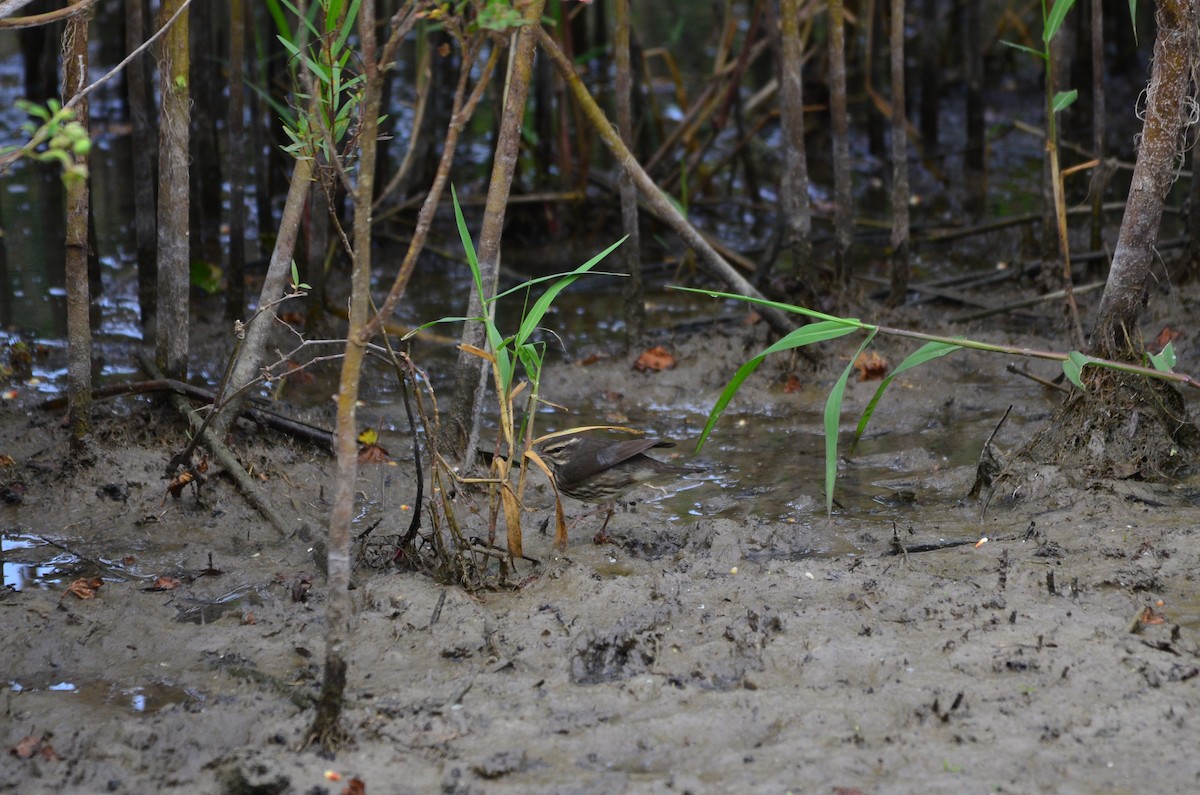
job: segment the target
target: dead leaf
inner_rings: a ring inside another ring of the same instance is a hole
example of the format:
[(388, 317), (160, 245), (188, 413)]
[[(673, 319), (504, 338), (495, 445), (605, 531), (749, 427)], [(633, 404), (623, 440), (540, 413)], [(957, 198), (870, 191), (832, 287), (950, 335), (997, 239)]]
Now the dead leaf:
[(1179, 340), (1182, 336), (1182, 332), (1165, 325), (1157, 335), (1153, 344), (1152, 350), (1161, 351), (1167, 344)]
[(22, 759), (29, 759), (36, 753), (44, 738), (30, 735), (25, 737), (21, 738), (15, 746), (10, 749), (10, 754)]
[(94, 598), (97, 594), (98, 589), (104, 584), (103, 578), (97, 576), (89, 578), (79, 578), (70, 584), (65, 592), (73, 594), (78, 598), (85, 600)]
[(390, 460), (390, 456), (387, 450), (379, 444), (365, 444), (360, 449), (357, 460), (359, 464), (380, 463), (384, 463)]
[(180, 499), (182, 491), (185, 487), (195, 479), (195, 475), (190, 471), (185, 471), (172, 479), (167, 488), (168, 493), (175, 499)]
[(0, 454), (0, 467), (10, 467), (15, 465), (15, 461), (12, 456), (5, 454)]
[(165, 591), (177, 589), (182, 585), (182, 581), (177, 578), (169, 576), (161, 576), (155, 579), (151, 587), (146, 590), (155, 591)]
[(752, 310), (742, 319), (742, 326), (750, 326), (755, 325), (762, 320), (762, 316), (756, 311)]
[(643, 352), (636, 361), (634, 369), (639, 372), (653, 371), (657, 372), (675, 367), (675, 360), (672, 354), (663, 346), (655, 346)]
[(803, 389), (803, 384), (796, 374), (790, 374), (785, 381), (783, 388), (784, 394), (793, 394)]
[(302, 364), (289, 359), (287, 363), (288, 371), (285, 377), (294, 385), (299, 386), (305, 386), (313, 384), (317, 378)]
[(242, 621), (242, 625), (256, 625), (256, 620), (253, 612), (247, 612), (243, 617)]
[(1140, 619), (1140, 623), (1144, 625), (1160, 625), (1166, 623), (1166, 619), (1162, 614), (1157, 612), (1151, 606), (1146, 606), (1142, 612)]
[(21, 759), (30, 759), (36, 755), (47, 761), (52, 761), (61, 759), (49, 741), (51, 734), (44, 734), (40, 736), (30, 735), (22, 738), (14, 747), (10, 749), (10, 754)]
[(589, 366), (593, 365), (607, 357), (597, 353), (592, 353), (577, 362), (581, 366)]
[(854, 363), (854, 367), (858, 370), (860, 381), (881, 380), (886, 374), (890, 366), (887, 360), (874, 351), (870, 351), (859, 354)]
[(346, 787), (342, 791), (342, 795), (365, 795), (366, 791), (365, 784), (362, 780), (356, 777), (352, 777), (349, 781)]

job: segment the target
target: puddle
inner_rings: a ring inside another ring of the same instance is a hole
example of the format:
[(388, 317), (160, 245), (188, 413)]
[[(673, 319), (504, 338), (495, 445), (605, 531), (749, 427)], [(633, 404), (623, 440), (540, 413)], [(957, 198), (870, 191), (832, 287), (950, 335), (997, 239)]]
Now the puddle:
[(175, 621), (203, 625), (213, 623), (229, 613), (241, 611), (245, 607), (260, 607), (263, 603), (261, 596), (250, 585), (210, 600), (187, 599), (176, 605), (178, 611)]
[(165, 683), (153, 683), (142, 686), (126, 687), (102, 680), (70, 681), (53, 681), (9, 680), (9, 692), (22, 694), (45, 693), (56, 693), (65, 698), (76, 699), (81, 708), (91, 708), (107, 706), (122, 708), (135, 713), (153, 713), (173, 705), (183, 705), (205, 701), (204, 695), (190, 688), (185, 688)]
[(62, 581), (80, 574), (80, 567), (85, 565), (75, 556), (57, 549), (37, 536), (6, 533), (0, 536), (0, 558), (3, 574), (3, 587), (8, 590), (19, 591), (29, 588), (49, 589), (61, 585)]

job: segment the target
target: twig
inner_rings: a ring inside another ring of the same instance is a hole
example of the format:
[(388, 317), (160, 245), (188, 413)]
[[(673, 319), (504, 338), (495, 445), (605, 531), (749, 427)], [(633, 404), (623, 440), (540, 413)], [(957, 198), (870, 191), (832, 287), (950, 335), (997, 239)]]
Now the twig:
[[(172, 398), (178, 412), (186, 418), (195, 434), (203, 441), (219, 464), (223, 467), (247, 499), (279, 532), (281, 536), (287, 536), (298, 530), (311, 534), (304, 519), (299, 519), (295, 522), (288, 522), (259, 489), (229, 448), (206, 431), (201, 430), (203, 422), (196, 417), (191, 407), (182, 395), (173, 394)], [(139, 360), (146, 372), (161, 380), (164, 376), (152, 360), (140, 353)]]
[[(1018, 367), (1014, 364), (1010, 363), (1006, 365), (1006, 370), (1010, 373), (1024, 377), (1047, 388), (1055, 389), (1069, 394), (1071, 390), (1062, 383), (1040, 377), (1024, 369)], [(1062, 377), (1060, 372), (1060, 378)]]
[[(96, 0), (80, 0), (74, 4), (48, 12), (22, 17), (7, 17), (0, 20), (0, 29), (20, 29), (36, 27), (53, 23), (81, 13), (96, 2)], [(11, 10), (18, 10), (20, 6)]]
[[(1024, 299), (1001, 306), (978, 310), (953, 316), (949, 320), (953, 323), (967, 322), (1009, 312), (1048, 301), (1063, 299), (1067, 294), (1065, 290), (1059, 290), (1053, 292)], [(1074, 295), (1080, 295), (1101, 289), (1105, 286), (1105, 282), (1096, 282), (1073, 289)]]
[(153, 34), (141, 45), (135, 49), (107, 73), (83, 89), (66, 102), (64, 107), (73, 108), (85, 97), (118, 74), (136, 57), (146, 50), (160, 37), (167, 32), (176, 21), (190, 6), (192, 0), (183, 0), (179, 8), (166, 22), (160, 29)]

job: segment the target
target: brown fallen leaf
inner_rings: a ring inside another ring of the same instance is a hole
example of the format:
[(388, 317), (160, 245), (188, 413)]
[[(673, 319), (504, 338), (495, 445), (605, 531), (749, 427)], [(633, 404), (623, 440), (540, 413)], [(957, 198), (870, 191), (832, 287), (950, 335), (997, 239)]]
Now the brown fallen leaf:
[(796, 374), (790, 374), (785, 381), (783, 388), (784, 394), (793, 394), (803, 389), (803, 381), (802, 383)]
[(315, 383), (316, 379), (315, 375), (304, 367), (305, 365), (289, 359), (287, 362), (288, 371), (285, 376), (293, 385), (300, 386), (306, 386)]
[(51, 761), (61, 759), (49, 741), (51, 734), (44, 734), (40, 736), (30, 735), (22, 738), (14, 747), (10, 749), (10, 754), (21, 759), (29, 759), (39, 755), (43, 760)]
[(675, 367), (675, 360), (672, 354), (663, 346), (655, 346), (643, 352), (634, 364), (634, 369), (639, 372), (653, 371), (657, 372)]
[(103, 578), (97, 576), (89, 578), (79, 578), (73, 582), (67, 587), (66, 592), (73, 594), (78, 598), (85, 600), (94, 598), (97, 594), (98, 589), (104, 584)]
[(386, 449), (380, 445), (376, 444), (365, 444), (360, 448), (357, 460), (359, 464), (381, 463), (385, 463), (390, 460), (390, 455)]
[(1146, 606), (1142, 612), (1140, 619), (1140, 623), (1144, 625), (1160, 625), (1166, 623), (1166, 619), (1162, 614), (1157, 612), (1151, 606)]
[(165, 591), (177, 589), (182, 585), (182, 581), (177, 578), (169, 576), (160, 576), (155, 579), (151, 587), (146, 590), (153, 591)]
[(352, 777), (342, 791), (342, 795), (365, 795), (366, 791), (365, 784), (362, 780), (356, 777)]
[(180, 499), (182, 491), (186, 486), (194, 480), (196, 476), (190, 471), (185, 471), (172, 479), (167, 488), (168, 493), (175, 499)]
[(16, 745), (10, 749), (10, 754), (22, 759), (29, 759), (35, 754), (43, 741), (43, 737), (29, 735), (20, 739)]
[(1179, 340), (1182, 336), (1182, 332), (1165, 325), (1157, 335), (1151, 348), (1152, 350), (1161, 351), (1167, 344)]
[(885, 376), (890, 365), (887, 360), (874, 351), (870, 351), (859, 354), (854, 363), (854, 367), (858, 370), (860, 381), (880, 380)]

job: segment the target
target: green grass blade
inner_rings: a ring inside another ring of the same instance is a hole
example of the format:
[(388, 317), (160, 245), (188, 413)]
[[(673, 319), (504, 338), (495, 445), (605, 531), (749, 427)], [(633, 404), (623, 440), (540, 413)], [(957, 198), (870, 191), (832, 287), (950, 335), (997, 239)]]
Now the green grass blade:
[[(523, 291), (538, 284), (569, 276), (575, 271), (565, 271), (529, 279), (504, 291), (489, 299), (489, 303), (500, 299), (517, 292)], [(618, 272), (598, 271), (588, 270), (589, 275), (604, 276), (628, 277), (629, 274)]]
[(854, 370), (855, 363), (858, 357), (867, 347), (875, 335), (873, 330), (862, 343), (831, 390), (826, 402), (824, 412), (825, 452), (825, 485), (827, 516), (832, 514), (837, 466), (837, 449), (839, 438), (839, 423), (844, 396), (850, 373)]
[(962, 346), (952, 345), (936, 342), (926, 344), (907, 357), (882, 381), (864, 410), (857, 427), (851, 444), (850, 453), (852, 455), (885, 391), (895, 377), (907, 370), (918, 366), (932, 360), (960, 350)]
[(1058, 32), (1062, 25), (1066, 15), (1074, 4), (1075, 0), (1057, 0), (1054, 4), (1047, 17), (1043, 35), (1043, 41), (1048, 44)]
[(538, 327), (545, 314), (560, 292), (602, 260), (627, 239), (626, 235), (556, 282), (543, 293), (533, 304), (523, 318), (518, 332), (516, 336), (516, 345), (521, 346)]
[(840, 337), (855, 331), (854, 327), (827, 321), (811, 324), (795, 330), (765, 349), (757, 356), (743, 364), (723, 390), (713, 407), (695, 448), (698, 453), (703, 446), (720, 416), (742, 384), (758, 367), (768, 355)]
[(486, 305), (486, 298), (484, 294), (476, 251), (460, 205), (458, 201), (454, 184), (451, 184), (452, 200), (457, 228), (459, 232), (461, 242), (481, 301)]
[(1044, 52), (1013, 42), (1005, 40), (1000, 40), (1000, 43), (1008, 46), (1014, 49), (1022, 51), (1033, 55), (1044, 61), (1048, 59)]
[(710, 297), (730, 299), (752, 304), (769, 307), (795, 314), (799, 314), (818, 320), (841, 324), (853, 328), (868, 330), (875, 330), (874, 326), (865, 323), (855, 318), (846, 318), (830, 315), (795, 305), (783, 303), (761, 298), (704, 289), (675, 286), (671, 284), (670, 289), (706, 295)]

